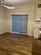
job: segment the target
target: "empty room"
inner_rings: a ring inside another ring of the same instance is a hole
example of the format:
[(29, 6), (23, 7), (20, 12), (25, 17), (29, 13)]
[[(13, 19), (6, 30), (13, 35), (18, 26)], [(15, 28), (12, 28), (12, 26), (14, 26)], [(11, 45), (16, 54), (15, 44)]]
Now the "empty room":
[(41, 55), (41, 0), (0, 0), (0, 55)]

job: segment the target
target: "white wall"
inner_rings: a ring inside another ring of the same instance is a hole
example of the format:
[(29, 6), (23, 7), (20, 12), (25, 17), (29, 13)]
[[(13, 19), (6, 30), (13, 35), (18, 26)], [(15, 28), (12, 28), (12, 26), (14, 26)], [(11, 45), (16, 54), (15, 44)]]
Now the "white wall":
[(6, 15), (5, 11), (6, 13), (5, 8), (1, 7), (0, 7), (0, 34), (5, 32), (5, 17), (6, 16), (5, 13)]
[[(41, 8), (38, 8), (38, 4), (41, 4), (41, 0), (40, 0), (36, 2), (36, 11), (35, 20), (40, 20), (38, 21), (40, 21), (41, 15)], [(35, 21), (34, 28), (34, 37), (37, 38), (39, 37), (39, 29), (41, 26), (41, 22), (37, 22)]]
[(28, 14), (28, 27), (27, 25), (28, 28), (27, 33), (28, 35), (32, 35), (33, 33), (33, 29), (34, 21), (34, 17), (35, 11), (34, 13), (35, 9), (35, 5), (33, 3), (29, 4), (16, 6), (14, 10), (7, 10), (7, 30), (5, 31), (12, 32), (12, 13), (13, 15), (16, 14), (26, 14), (24, 13)]
[[(0, 33), (5, 32), (5, 31), (8, 32), (12, 32), (12, 13), (13, 15), (16, 14), (28, 14), (28, 24), (27, 28), (28, 26), (27, 30), (28, 28), (27, 33), (29, 35), (34, 35), (34, 37), (38, 37), (38, 33), (36, 32), (38, 32), (38, 28), (36, 28), (34, 27), (38, 25), (36, 24), (40, 25), (40, 24), (35, 22), (35, 20), (40, 18), (41, 16), (41, 8), (39, 9), (37, 8), (37, 4), (40, 3), (41, 3), (41, 1), (39, 0), (35, 3), (32, 3), (28, 4), (15, 6), (15, 9), (11, 10), (8, 10), (7, 8), (7, 10), (2, 7), (0, 7)], [(4, 25), (4, 23), (5, 23), (5, 24)]]
[[(7, 30), (5, 31), (10, 32), (12, 32), (12, 14), (23, 14), (27, 13), (28, 15), (28, 27), (27, 25), (28, 29), (27, 27), (27, 33), (28, 35), (32, 35), (37, 38), (38, 38), (38, 29), (39, 25), (41, 24), (35, 22), (35, 20), (40, 18), (41, 16), (41, 7), (39, 10), (38, 7), (37, 7), (39, 2), (40, 4), (41, 2), (40, 0), (36, 0), (36, 3), (32, 3), (23, 5), (20, 5), (16, 6), (14, 10), (7, 10)], [(38, 27), (37, 26), (38, 24)]]

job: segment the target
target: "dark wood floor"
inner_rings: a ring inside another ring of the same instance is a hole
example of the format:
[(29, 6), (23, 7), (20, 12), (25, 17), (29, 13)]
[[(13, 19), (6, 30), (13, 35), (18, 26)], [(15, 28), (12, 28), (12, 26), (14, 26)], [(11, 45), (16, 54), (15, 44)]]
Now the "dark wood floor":
[(36, 41), (34, 38), (32, 46), (32, 55), (41, 55), (41, 40), (37, 39)]
[(41, 40), (35, 40), (33, 37), (29, 36), (20, 35), (14, 34), (6, 33), (2, 35), (0, 35), (0, 55), (41, 55)]

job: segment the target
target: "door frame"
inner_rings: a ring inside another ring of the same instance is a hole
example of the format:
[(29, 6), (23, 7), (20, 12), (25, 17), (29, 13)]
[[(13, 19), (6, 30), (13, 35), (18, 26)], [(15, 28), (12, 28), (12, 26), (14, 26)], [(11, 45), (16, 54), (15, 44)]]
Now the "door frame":
[[(28, 16), (28, 14), (12, 14), (12, 16)], [(11, 33), (20, 34), (27, 35), (27, 32), (26, 34), (17, 32), (13, 32)], [(26, 28), (28, 26), (28, 22), (27, 21), (27, 25)], [(28, 31), (28, 28), (27, 29)]]

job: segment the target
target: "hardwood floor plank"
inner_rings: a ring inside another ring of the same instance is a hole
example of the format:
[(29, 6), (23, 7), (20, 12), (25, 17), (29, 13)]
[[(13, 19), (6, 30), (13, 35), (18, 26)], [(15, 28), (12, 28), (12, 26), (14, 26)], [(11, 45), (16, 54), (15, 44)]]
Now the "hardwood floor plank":
[(41, 55), (41, 40), (36, 40), (32, 37), (24, 35), (20, 35), (16, 34), (5, 33), (5, 34), (0, 35), (0, 55), (39, 55), (40, 54)]

